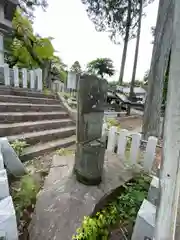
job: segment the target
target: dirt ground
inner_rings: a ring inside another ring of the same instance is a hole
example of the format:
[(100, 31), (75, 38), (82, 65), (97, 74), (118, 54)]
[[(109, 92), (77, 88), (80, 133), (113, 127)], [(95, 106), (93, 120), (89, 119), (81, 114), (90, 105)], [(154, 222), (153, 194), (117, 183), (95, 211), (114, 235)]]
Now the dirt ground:
[(137, 128), (142, 126), (142, 116), (132, 116), (134, 117), (130, 116), (130, 117), (125, 116), (123, 117), (119, 117), (118, 120), (120, 123), (121, 129), (126, 129), (130, 131), (131, 131)]

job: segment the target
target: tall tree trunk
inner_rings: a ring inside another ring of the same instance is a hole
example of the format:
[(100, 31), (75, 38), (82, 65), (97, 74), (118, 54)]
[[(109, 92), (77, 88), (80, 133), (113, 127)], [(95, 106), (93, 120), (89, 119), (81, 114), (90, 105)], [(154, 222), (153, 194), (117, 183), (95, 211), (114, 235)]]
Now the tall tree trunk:
[(151, 66), (149, 75), (148, 80), (148, 92), (146, 100), (143, 123), (143, 135), (146, 140), (150, 135), (159, 137), (159, 131), (161, 114), (162, 96), (162, 91), (164, 82), (164, 78), (165, 72), (167, 68), (168, 60), (172, 43), (173, 16), (173, 4), (174, 0), (160, 0), (159, 5), (158, 15), (156, 27), (155, 32), (155, 39), (152, 57), (151, 62)]
[[(130, 93), (129, 97), (130, 101), (132, 101), (134, 90), (135, 80), (137, 65), (138, 56), (139, 50), (139, 46), (141, 30), (141, 26), (142, 14), (142, 10), (143, 0), (139, 0), (139, 13), (138, 28), (137, 33), (136, 46), (134, 60), (134, 64), (133, 68), (131, 84), (130, 89)], [(128, 104), (127, 115), (130, 115), (131, 106), (129, 105)]]
[(131, 23), (131, 10), (132, 12), (131, 5), (131, 0), (128, 0), (128, 10), (127, 17), (126, 28), (126, 32), (125, 36), (124, 41), (123, 53), (122, 58), (120, 71), (119, 82), (120, 86), (123, 82), (123, 79), (125, 66), (127, 51), (128, 43), (129, 39), (129, 35)]

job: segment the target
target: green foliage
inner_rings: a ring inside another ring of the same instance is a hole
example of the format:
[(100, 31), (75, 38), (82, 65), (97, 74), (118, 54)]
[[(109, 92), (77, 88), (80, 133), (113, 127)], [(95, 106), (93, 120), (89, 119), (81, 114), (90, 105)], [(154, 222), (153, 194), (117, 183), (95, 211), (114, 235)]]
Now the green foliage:
[(123, 225), (125, 223), (134, 223), (138, 211), (140, 207), (142, 202), (147, 196), (150, 181), (150, 177), (143, 174), (140, 174), (130, 181), (123, 186), (121, 194), (111, 203), (105, 208), (99, 212), (93, 217), (84, 217), (84, 219), (81, 227), (77, 229), (77, 234), (72, 238), (78, 240), (90, 240), (99, 239), (108, 240), (109, 234), (109, 228), (117, 224)]
[(103, 75), (113, 76), (115, 72), (113, 64), (113, 61), (111, 59), (107, 58), (97, 58), (97, 59), (92, 61), (89, 63), (88, 63), (87, 67), (88, 71), (90, 74), (94, 74), (103, 78), (105, 76)]
[[(129, 2), (128, 0), (82, 0), (82, 3), (85, 4), (87, 12), (89, 17), (95, 25), (97, 31), (108, 32), (110, 35), (111, 40), (116, 43), (119, 43), (121, 38), (123, 38), (124, 39), (126, 31), (128, 6)], [(131, 0), (131, 11), (130, 38), (133, 38), (136, 34), (138, 22), (139, 4), (139, 0)], [(143, 1), (143, 3), (144, 8), (149, 2), (153, 2), (150, 0), (151, 1), (147, 0)]]
[(113, 126), (116, 126), (118, 129), (119, 131), (121, 127), (120, 128), (120, 123), (115, 119), (108, 119), (107, 121), (107, 125), (108, 129)]
[(70, 149), (62, 148), (57, 150), (56, 149), (56, 154), (60, 156), (65, 156), (70, 155), (74, 153), (74, 150)]
[(12, 196), (18, 218), (21, 218), (23, 214), (23, 212), (26, 208), (32, 206), (30, 205), (35, 204), (36, 198), (36, 196), (40, 188), (40, 186), (34, 181), (33, 177), (29, 176), (30, 175), (26, 175), (24, 176), (23, 176), (20, 182), (18, 189), (14, 188), (12, 194)]
[(13, 26), (13, 30), (11, 36), (7, 37), (5, 41), (6, 43), (6, 47), (8, 52), (7, 55), (7, 61), (11, 66), (16, 65), (22, 67), (33, 68), (38, 67), (42, 67), (44, 63), (44, 61), (51, 60), (52, 58), (54, 53), (54, 49), (51, 42), (51, 38), (42, 38), (38, 35), (35, 35), (33, 31), (32, 23), (24, 16), (23, 16), (21, 11), (17, 10), (13, 19), (12, 26)]
[(56, 80), (58, 79), (63, 82), (65, 83), (67, 78), (67, 74), (66, 70), (65, 70), (67, 66), (63, 63), (62, 59), (58, 56), (53, 56), (52, 60), (51, 61), (51, 70), (52, 80)]
[(71, 72), (72, 71), (76, 73), (80, 73), (82, 70), (81, 71), (81, 66), (79, 62), (77, 61), (75, 61), (71, 68)]
[(43, 93), (47, 96), (51, 95), (52, 93), (49, 89), (45, 88), (43, 89)]
[(33, 18), (33, 13), (36, 7), (42, 7), (43, 11), (44, 10), (47, 8), (48, 4), (47, 0), (19, 0), (18, 3), (19, 1), (19, 6), (20, 8), (27, 17), (32, 18)]
[(19, 157), (22, 155), (24, 150), (28, 145), (26, 142), (27, 141), (20, 140), (16, 140), (12, 142), (11, 145), (14, 150)]

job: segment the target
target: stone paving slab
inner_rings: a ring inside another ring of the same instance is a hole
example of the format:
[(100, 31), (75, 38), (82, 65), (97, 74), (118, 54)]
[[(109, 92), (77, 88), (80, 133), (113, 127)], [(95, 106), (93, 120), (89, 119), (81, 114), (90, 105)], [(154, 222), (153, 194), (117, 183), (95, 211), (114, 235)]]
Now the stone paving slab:
[[(39, 193), (36, 206), (36, 210), (29, 228), (29, 239), (32, 240), (70, 240), (78, 227), (80, 227), (84, 216), (91, 215), (94, 210), (97, 211), (103, 202), (105, 196), (110, 194), (116, 189), (132, 178), (131, 170), (129, 170), (123, 166), (119, 159), (117, 159), (115, 155), (110, 154), (106, 154), (104, 168), (104, 174), (102, 183), (98, 186), (86, 186), (78, 182), (72, 172), (74, 163), (74, 155), (64, 156), (62, 157), (55, 155), (53, 159), (53, 163), (49, 175), (46, 179), (44, 189)], [(99, 206), (98, 204), (101, 199), (101, 203)]]

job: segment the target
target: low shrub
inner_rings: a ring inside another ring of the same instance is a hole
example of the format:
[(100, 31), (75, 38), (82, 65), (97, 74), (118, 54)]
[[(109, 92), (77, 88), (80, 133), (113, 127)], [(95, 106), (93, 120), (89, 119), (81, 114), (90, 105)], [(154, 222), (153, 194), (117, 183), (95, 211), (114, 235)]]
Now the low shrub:
[(141, 174), (136, 177), (127, 183), (122, 187), (122, 191), (120, 195), (111, 203), (109, 205), (99, 212), (93, 217), (85, 216), (81, 227), (77, 229), (77, 234), (72, 238), (78, 240), (92, 240), (97, 239), (109, 240), (109, 232), (112, 227), (117, 224), (121, 226), (125, 224), (134, 224), (137, 214), (142, 202), (147, 195), (151, 178), (143, 174)]
[(108, 119), (107, 121), (107, 125), (108, 129), (113, 126), (117, 127), (119, 131), (120, 129), (120, 123), (115, 119)]
[(32, 176), (28, 175), (26, 175), (21, 178), (18, 188), (13, 188), (12, 192), (12, 196), (16, 212), (17, 216), (17, 219), (19, 219), (23, 216), (24, 210), (26, 210), (29, 206), (29, 208), (33, 208), (35, 206), (31, 206), (35, 204), (36, 200), (36, 196), (40, 188), (40, 187), (35, 181)]
[(28, 145), (26, 142), (27, 141), (21, 140), (16, 140), (12, 142), (11, 145), (12, 147), (19, 157), (22, 155), (24, 150)]
[(57, 150), (56, 149), (56, 154), (60, 156), (64, 156), (69, 155), (74, 153), (74, 150), (70, 149), (62, 148)]

